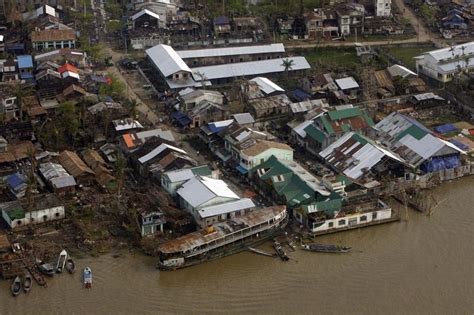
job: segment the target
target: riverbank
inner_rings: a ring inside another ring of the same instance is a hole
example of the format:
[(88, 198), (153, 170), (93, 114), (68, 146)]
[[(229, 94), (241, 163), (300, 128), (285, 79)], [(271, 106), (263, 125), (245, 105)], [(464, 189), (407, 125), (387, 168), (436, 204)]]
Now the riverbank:
[[(465, 314), (474, 312), (474, 285), (470, 276), (474, 274), (473, 259), (473, 238), (471, 225), (474, 219), (474, 213), (471, 208), (474, 201), (474, 178), (470, 177), (444, 184), (433, 190), (433, 195), (447, 197), (433, 212), (431, 216), (412, 211), (407, 221), (318, 237), (318, 242), (332, 244), (342, 244), (353, 247), (353, 253), (342, 255), (317, 254), (298, 251), (290, 254), (294, 261), (285, 262), (247, 252), (173, 272), (160, 272), (155, 269), (155, 259), (139, 254), (122, 252), (122, 257), (114, 258), (112, 254), (77, 259), (78, 269), (90, 264), (94, 272), (94, 287), (90, 290), (82, 289), (79, 272), (73, 276), (65, 275), (50, 280), (48, 290), (34, 286), (29, 295), (23, 294), (16, 299), (10, 298), (7, 281), (0, 281), (0, 314), (9, 314), (15, 312), (46, 314), (68, 312), (99, 314), (149, 313), (164, 312), (195, 313), (238, 313), (255, 312), (280, 314), (297, 311), (304, 314), (317, 313), (337, 313), (366, 314), (375, 313), (396, 314), (437, 314), (456, 313)], [(271, 244), (265, 244), (261, 249), (270, 249)]]

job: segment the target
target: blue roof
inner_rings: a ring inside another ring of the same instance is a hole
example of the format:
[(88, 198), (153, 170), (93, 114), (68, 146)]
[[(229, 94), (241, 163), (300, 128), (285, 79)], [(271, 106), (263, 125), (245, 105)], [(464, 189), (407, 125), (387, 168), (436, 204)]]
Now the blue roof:
[(29, 68), (33, 68), (33, 60), (31, 55), (21, 55), (17, 56), (18, 65), (19, 69)]
[(441, 134), (445, 134), (450, 132), (454, 132), (458, 130), (457, 129), (454, 125), (450, 124), (443, 124), (445, 125), (441, 125), (434, 128), (435, 131)]
[(294, 98), (298, 101), (302, 101), (309, 100), (311, 99), (311, 95), (299, 89), (295, 89), (292, 93), (293, 97)]
[(222, 25), (229, 24), (229, 18), (225, 16), (219, 16), (214, 19), (214, 24), (217, 25)]
[(182, 127), (186, 127), (187, 126), (192, 122), (191, 118), (184, 113), (182, 112), (173, 112), (171, 115), (174, 120)]
[(9, 186), (14, 189), (26, 183), (26, 179), (25, 178), (22, 174), (18, 173), (16, 173), (9, 176), (6, 181)]
[(469, 150), (469, 147), (463, 143), (457, 140), (453, 139), (449, 140), (449, 142), (450, 142), (456, 146), (460, 149), (465, 151)]
[(32, 79), (34, 78), (32, 73), (30, 72), (24, 72), (20, 74), (21, 79), (28, 80)]

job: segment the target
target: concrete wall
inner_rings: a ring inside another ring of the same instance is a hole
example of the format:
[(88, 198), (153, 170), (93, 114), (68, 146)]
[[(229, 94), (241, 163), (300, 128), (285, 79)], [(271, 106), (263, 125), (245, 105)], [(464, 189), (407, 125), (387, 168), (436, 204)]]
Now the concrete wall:
[(38, 210), (26, 213), (24, 218), (11, 221), (6, 213), (2, 210), (2, 216), (12, 229), (22, 226), (29, 225), (38, 224), (51, 221), (63, 219), (65, 218), (65, 210), (64, 206), (60, 206), (42, 210)]

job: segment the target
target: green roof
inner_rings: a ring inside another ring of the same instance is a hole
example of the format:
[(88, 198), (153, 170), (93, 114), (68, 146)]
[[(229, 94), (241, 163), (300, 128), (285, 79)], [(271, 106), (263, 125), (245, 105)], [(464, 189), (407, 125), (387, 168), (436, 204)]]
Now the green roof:
[(368, 115), (366, 111), (362, 111), (362, 114), (364, 118), (365, 118), (367, 122), (370, 126), (374, 126), (375, 125), (373, 119)]
[(11, 221), (18, 219), (22, 219), (25, 218), (25, 210), (20, 206), (22, 205), (17, 205), (7, 210), (6, 211), (7, 214)]
[(330, 122), (327, 117), (323, 115), (324, 116), (319, 117), (325, 129), (329, 134), (333, 134), (334, 132), (334, 130)]
[(206, 176), (211, 175), (212, 173), (211, 169), (206, 165), (202, 165), (204, 166), (198, 166), (191, 169), (191, 170), (195, 175)]
[(339, 110), (329, 111), (328, 114), (331, 120), (338, 120), (347, 118), (354, 117), (362, 115), (362, 113), (360, 109), (356, 107), (344, 109)]
[(304, 129), (304, 130), (308, 136), (320, 143), (324, 143), (323, 142), (326, 137), (324, 133), (317, 128), (312, 124), (308, 126)]
[(420, 128), (415, 125), (413, 125), (406, 129), (402, 132), (397, 135), (396, 138), (397, 141), (401, 139), (408, 134), (412, 136), (416, 139), (419, 140), (425, 136), (428, 132)]

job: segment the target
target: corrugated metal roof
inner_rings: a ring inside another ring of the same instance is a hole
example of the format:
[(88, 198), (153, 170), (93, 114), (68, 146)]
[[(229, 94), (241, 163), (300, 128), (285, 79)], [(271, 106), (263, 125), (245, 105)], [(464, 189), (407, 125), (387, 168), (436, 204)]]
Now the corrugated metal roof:
[(403, 66), (396, 64), (387, 68), (387, 70), (392, 77), (396, 77), (399, 76), (403, 78), (404, 78), (411, 75), (413, 76), (417, 76), (417, 74), (409, 69)]
[(256, 77), (252, 79), (251, 78), (250, 82), (254, 82), (258, 84), (259, 88), (267, 95), (275, 92), (284, 92), (284, 89), (283, 89), (272, 81), (265, 77)]
[(247, 198), (242, 198), (242, 199), (221, 204), (211, 206), (202, 208), (198, 212), (201, 218), (206, 218), (210, 217), (229, 213), (242, 210), (253, 208), (256, 206), (251, 199)]
[(433, 99), (442, 101), (445, 99), (431, 92), (428, 93), (425, 93), (412, 96), (418, 101)]
[(209, 176), (213, 172), (208, 168), (210, 167), (203, 165), (205, 166), (200, 166), (192, 168), (183, 169), (171, 171), (164, 173), (163, 176), (167, 177), (171, 183), (180, 182), (188, 180), (192, 178), (196, 175)]
[(171, 46), (159, 44), (159, 45), (153, 47), (146, 50), (147, 55), (163, 75), (167, 77), (177, 72), (181, 71), (188, 72), (192, 72), (191, 70), (181, 58)]
[(170, 145), (165, 143), (163, 143), (151, 151), (147, 154), (138, 159), (139, 162), (143, 164), (155, 157), (165, 150), (168, 149), (170, 149), (178, 152), (187, 155), (186, 151), (185, 151), (181, 149)]
[(196, 58), (215, 57), (229, 56), (242, 55), (261, 54), (268, 53), (284, 53), (285, 51), (284, 45), (278, 42), (277, 44), (250, 46), (231, 47), (217, 48), (202, 49), (188, 50), (177, 51), (178, 56), (184, 59)]
[[(474, 54), (474, 42), (470, 42), (462, 44), (456, 45), (452, 47), (448, 47), (436, 50), (430, 51), (424, 54), (427, 54), (433, 57), (436, 61), (446, 60), (450, 58), (462, 56), (463, 54), (467, 55), (472, 54)], [(464, 47), (464, 52), (462, 48), (462, 47)]]
[(255, 122), (255, 120), (253, 116), (249, 113), (237, 113), (239, 114), (234, 114), (233, 117), (235, 121), (236, 122), (240, 125), (251, 124)]
[(359, 85), (353, 77), (346, 77), (348, 78), (344, 78), (335, 80), (336, 83), (342, 91), (343, 90), (357, 88), (359, 88)]
[[(285, 70), (284, 66), (281, 65), (286, 58), (280, 58), (278, 59), (274, 59), (258, 61), (236, 63), (211, 66), (199, 67), (192, 69), (194, 80), (200, 80), (200, 77), (195, 74), (197, 73), (202, 73), (207, 80), (211, 80), (225, 78), (237, 77), (284, 72)], [(311, 67), (304, 57), (290, 57), (288, 59), (294, 62), (290, 71), (310, 69)]]
[(136, 120), (134, 120), (130, 118), (128, 118), (124, 119), (114, 120), (113, 123), (114, 126), (116, 131), (121, 131), (133, 129), (140, 129), (145, 128)]
[(209, 201), (217, 197), (219, 197), (236, 200), (240, 199), (228, 186), (224, 181), (202, 176), (204, 177), (194, 177), (182, 185), (182, 187), (177, 190), (177, 194), (181, 196), (181, 198), (191, 205), (192, 207), (196, 208), (204, 203)]

